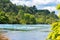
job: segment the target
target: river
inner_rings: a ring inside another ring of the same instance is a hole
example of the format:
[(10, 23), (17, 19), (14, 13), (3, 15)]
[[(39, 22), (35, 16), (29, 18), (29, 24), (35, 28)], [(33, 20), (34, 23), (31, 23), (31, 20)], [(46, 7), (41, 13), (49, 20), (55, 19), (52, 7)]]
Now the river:
[(0, 28), (9, 28), (7, 29), (11, 28), (16, 29), (26, 30), (24, 31), (16, 31), (6, 30), (4, 30), (8, 32), (4, 33), (7, 35), (5, 36), (8, 36), (10, 40), (45, 40), (47, 37), (50, 31), (50, 27), (52, 26), (48, 25), (42, 25), (40, 24), (36, 25), (38, 24), (34, 25), (25, 25), (13, 24), (0, 24)]

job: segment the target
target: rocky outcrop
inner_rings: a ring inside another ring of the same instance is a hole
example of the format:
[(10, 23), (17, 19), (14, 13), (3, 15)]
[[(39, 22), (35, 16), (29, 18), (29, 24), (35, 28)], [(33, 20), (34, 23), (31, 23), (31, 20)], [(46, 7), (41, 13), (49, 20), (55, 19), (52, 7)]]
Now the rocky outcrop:
[(9, 38), (4, 34), (0, 34), (0, 40), (9, 40)]

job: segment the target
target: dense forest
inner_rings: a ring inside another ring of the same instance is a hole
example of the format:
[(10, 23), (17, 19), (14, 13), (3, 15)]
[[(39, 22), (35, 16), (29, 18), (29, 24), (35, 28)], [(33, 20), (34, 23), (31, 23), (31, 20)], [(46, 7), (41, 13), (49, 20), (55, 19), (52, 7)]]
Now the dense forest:
[(31, 7), (25, 6), (27, 5), (21, 6), (23, 5), (17, 5), (13, 4), (10, 0), (0, 0), (0, 24), (51, 24), (52, 22), (56, 22), (59, 18), (58, 17), (55, 13), (55, 11), (50, 12), (50, 11), (46, 9), (47, 10), (38, 10), (35, 5)]

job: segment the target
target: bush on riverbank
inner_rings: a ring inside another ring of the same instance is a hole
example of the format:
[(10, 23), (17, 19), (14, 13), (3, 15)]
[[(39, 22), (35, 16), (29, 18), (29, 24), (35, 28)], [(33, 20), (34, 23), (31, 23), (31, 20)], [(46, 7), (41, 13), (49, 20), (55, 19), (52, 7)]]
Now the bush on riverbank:
[(60, 22), (56, 22), (52, 24), (52, 30), (51, 28), (52, 32), (49, 33), (47, 40), (60, 40)]

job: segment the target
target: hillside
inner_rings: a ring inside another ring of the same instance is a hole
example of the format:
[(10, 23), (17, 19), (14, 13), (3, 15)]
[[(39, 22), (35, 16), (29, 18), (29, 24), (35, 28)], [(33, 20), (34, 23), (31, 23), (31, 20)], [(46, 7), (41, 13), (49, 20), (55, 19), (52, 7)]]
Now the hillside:
[(49, 10), (38, 10), (35, 5), (33, 7), (29, 7), (24, 5), (25, 6), (20, 5), (16, 6), (18, 5), (12, 4), (13, 3), (9, 1), (11, 0), (0, 0), (0, 24), (52, 24), (50, 23), (55, 22), (59, 19), (55, 13), (55, 11), (50, 12)]

